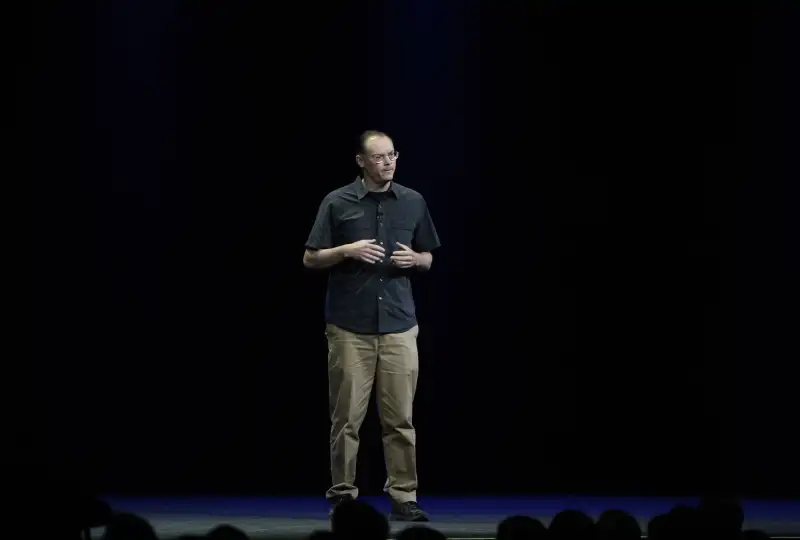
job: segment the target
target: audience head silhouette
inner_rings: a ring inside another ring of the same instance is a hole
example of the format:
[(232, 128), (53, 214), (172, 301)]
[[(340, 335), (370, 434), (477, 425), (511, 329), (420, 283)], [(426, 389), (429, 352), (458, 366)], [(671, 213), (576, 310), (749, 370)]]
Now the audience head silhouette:
[(595, 533), (595, 528), (594, 523), (590, 517), (583, 512), (576, 510), (565, 510), (555, 515), (549, 526), (549, 535), (552, 540), (593, 540)]
[(744, 514), (741, 505), (735, 501), (729, 500), (722, 498), (706, 498), (701, 503), (699, 507), (699, 518), (706, 533), (714, 532), (717, 535), (722, 535), (727, 537), (740, 535), (744, 522)]
[(355, 499), (356, 500), (347, 500), (337, 505), (331, 520), (331, 527), (333, 532), (337, 537), (350, 540), (387, 540), (390, 531), (387, 518), (373, 507), (363, 501)]
[(156, 534), (150, 523), (141, 517), (130, 513), (119, 513), (112, 516), (107, 525), (103, 536), (103, 540), (157, 540)]
[(518, 515), (511, 516), (503, 520), (497, 527), (497, 540), (542, 540), (547, 537), (548, 532), (544, 525), (538, 520), (527, 516)]
[(668, 518), (666, 514), (654, 516), (649, 522), (647, 528), (647, 532), (648, 540), (663, 540), (668, 536), (666, 528)]
[(397, 540), (446, 540), (446, 536), (441, 532), (426, 526), (411, 526), (400, 532), (397, 536)]
[(699, 537), (700, 533), (699, 530), (700, 524), (699, 517), (699, 513), (696, 508), (684, 505), (678, 505), (671, 510), (666, 516), (665, 526), (666, 530), (666, 535), (670, 538), (676, 540), (691, 540)]
[(640, 540), (642, 535), (642, 530), (637, 520), (631, 515), (623, 510), (611, 509), (603, 512), (600, 516), (596, 524), (595, 529), (596, 536), (598, 540)]
[(243, 531), (237, 528), (227, 524), (223, 524), (216, 527), (209, 532), (206, 536), (209, 540), (248, 540), (247, 534)]

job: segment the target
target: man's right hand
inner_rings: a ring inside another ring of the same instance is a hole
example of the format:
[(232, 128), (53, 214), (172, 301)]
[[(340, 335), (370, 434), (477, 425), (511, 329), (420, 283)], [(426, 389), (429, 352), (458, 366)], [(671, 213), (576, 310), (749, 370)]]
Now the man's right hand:
[(368, 240), (361, 240), (351, 244), (348, 243), (346, 253), (348, 258), (362, 261), (370, 264), (374, 264), (381, 261), (385, 258), (385, 249), (381, 246), (376, 244), (376, 239), (370, 239)]

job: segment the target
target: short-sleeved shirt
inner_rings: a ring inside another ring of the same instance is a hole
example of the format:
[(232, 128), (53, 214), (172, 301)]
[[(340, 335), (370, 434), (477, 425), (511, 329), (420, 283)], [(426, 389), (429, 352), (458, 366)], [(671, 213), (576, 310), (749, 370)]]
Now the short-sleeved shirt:
[(396, 268), (389, 257), (398, 249), (398, 242), (419, 253), (432, 251), (441, 245), (425, 200), (417, 191), (393, 182), (386, 192), (369, 192), (359, 177), (354, 182), (329, 193), (322, 201), (305, 247), (310, 250), (326, 249), (355, 242), (364, 239), (373, 239), (386, 250), (384, 261), (373, 264), (347, 259), (330, 268), (326, 300), (326, 322), (355, 333), (378, 334), (405, 332), (414, 327), (417, 322), (410, 278), (417, 270)]

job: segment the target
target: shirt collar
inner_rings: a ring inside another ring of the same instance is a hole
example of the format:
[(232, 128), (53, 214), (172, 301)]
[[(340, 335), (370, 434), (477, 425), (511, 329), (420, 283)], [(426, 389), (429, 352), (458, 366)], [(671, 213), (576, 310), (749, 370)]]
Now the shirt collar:
[[(363, 178), (359, 175), (355, 180), (353, 184), (354, 188), (359, 200), (360, 200), (369, 193), (365, 186)], [(386, 192), (397, 198), (397, 193), (395, 190), (395, 184), (393, 180)]]

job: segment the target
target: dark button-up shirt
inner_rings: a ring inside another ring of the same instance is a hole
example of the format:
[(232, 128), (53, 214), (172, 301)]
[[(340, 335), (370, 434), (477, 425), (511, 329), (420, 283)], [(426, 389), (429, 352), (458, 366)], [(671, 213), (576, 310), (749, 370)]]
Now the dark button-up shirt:
[(351, 332), (369, 334), (397, 333), (407, 331), (417, 324), (410, 278), (416, 269), (400, 269), (393, 265), (390, 258), (399, 242), (419, 253), (432, 251), (441, 245), (424, 198), (414, 190), (393, 182), (389, 190), (379, 193), (367, 191), (361, 179), (329, 193), (322, 202), (305, 246), (309, 251), (331, 248), (365, 239), (373, 239), (386, 250), (385, 259), (381, 262), (374, 264), (348, 259), (330, 268), (326, 305), (326, 321)]

